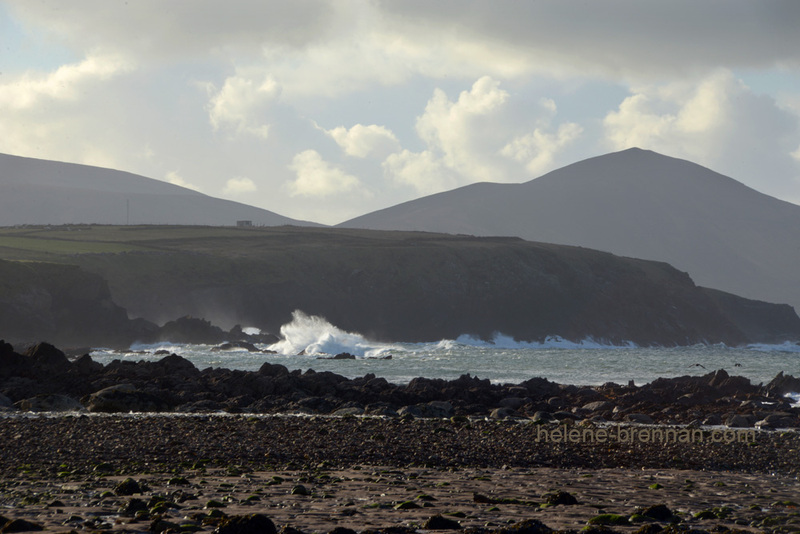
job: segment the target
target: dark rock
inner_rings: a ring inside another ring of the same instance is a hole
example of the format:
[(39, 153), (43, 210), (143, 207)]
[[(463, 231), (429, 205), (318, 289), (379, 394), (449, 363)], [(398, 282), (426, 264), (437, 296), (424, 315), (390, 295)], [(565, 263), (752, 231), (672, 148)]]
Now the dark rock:
[(29, 358), (32, 363), (39, 369), (44, 372), (51, 373), (62, 373), (67, 371), (70, 367), (70, 363), (63, 352), (52, 345), (45, 343), (39, 343), (25, 350), (23, 355)]
[(136, 412), (149, 412), (164, 411), (170, 408), (161, 397), (137, 389), (131, 384), (121, 384), (105, 388), (90, 395), (83, 402), (90, 412), (119, 413)]
[(462, 528), (459, 522), (453, 519), (443, 517), (442, 515), (435, 515), (427, 519), (423, 524), (422, 528), (426, 530), (458, 530)]
[(148, 506), (146, 502), (141, 499), (137, 498), (132, 498), (119, 509), (119, 514), (124, 517), (134, 517), (137, 511), (148, 510)]
[(493, 419), (504, 419), (515, 416), (516, 412), (512, 409), (508, 408), (497, 408), (491, 411), (490, 416)]
[(752, 427), (754, 423), (750, 417), (744, 415), (736, 414), (732, 414), (725, 419), (725, 425), (732, 428), (745, 428)]
[(244, 516), (230, 516), (222, 520), (218, 528), (214, 530), (214, 534), (276, 534), (277, 530), (272, 520), (262, 514), (253, 514)]
[(333, 359), (338, 360), (353, 360), (357, 358), (352, 354), (345, 352), (344, 353), (340, 353), (333, 356)]
[(641, 515), (648, 517), (655, 520), (663, 522), (672, 521), (675, 516), (671, 510), (667, 506), (663, 504), (655, 505), (646, 508), (641, 511)]
[(185, 316), (168, 322), (162, 326), (158, 334), (159, 341), (167, 341), (175, 343), (210, 344), (218, 344), (227, 341), (227, 333), (218, 327), (212, 325), (208, 320)]
[(36, 531), (41, 531), (45, 529), (41, 525), (22, 519), (15, 519), (8, 522), (0, 528), (0, 533), (6, 534), (7, 533), (25, 532)]
[(495, 534), (550, 534), (554, 531), (549, 527), (540, 521), (535, 519), (529, 519), (495, 530)]
[(131, 478), (127, 478), (117, 484), (114, 488), (114, 494), (121, 496), (127, 496), (135, 494), (140, 494), (147, 490), (142, 484)]
[(61, 412), (86, 411), (86, 408), (78, 401), (66, 395), (60, 395), (53, 394), (49, 395), (41, 395), (16, 402), (15, 406), (21, 410), (35, 412)]
[(614, 404), (611, 402), (604, 400), (599, 400), (588, 403), (583, 406), (583, 409), (587, 410), (590, 412), (595, 412), (602, 411), (613, 410)]
[(349, 528), (338, 526), (340, 527), (336, 527), (330, 531), (329, 530), (329, 534), (356, 534), (358, 533), (354, 530)]
[(563, 490), (559, 490), (559, 491), (548, 493), (542, 496), (545, 503), (552, 505), (577, 505), (578, 503), (577, 499), (571, 494)]
[(784, 396), (788, 393), (800, 393), (800, 378), (796, 378), (791, 375), (784, 375), (783, 371), (781, 371), (764, 387), (764, 391), (770, 396), (779, 397)]

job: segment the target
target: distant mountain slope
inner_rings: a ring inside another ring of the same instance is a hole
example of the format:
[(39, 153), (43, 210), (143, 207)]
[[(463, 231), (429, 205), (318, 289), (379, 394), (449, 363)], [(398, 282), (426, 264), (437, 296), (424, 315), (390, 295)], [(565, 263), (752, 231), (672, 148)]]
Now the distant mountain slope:
[(235, 225), (237, 220), (251, 220), (254, 225), (318, 225), (285, 217), (269, 211), (239, 203), (208, 196), (189, 189), (126, 172), (96, 167), (0, 154), (0, 226), (27, 224), (71, 224), (86, 223), (109, 224), (177, 224), (200, 225)]
[(588, 247), (627, 256), (665, 261), (689, 273), (696, 283), (751, 298), (790, 304), (800, 311), (800, 207), (760, 193), (732, 179), (690, 162), (639, 149), (631, 149), (574, 163), (523, 184), (499, 184), (481, 183), (426, 197), (362, 216), (338, 225), (357, 228), (419, 230), (487, 236), (492, 235), (518, 236), (530, 240)]

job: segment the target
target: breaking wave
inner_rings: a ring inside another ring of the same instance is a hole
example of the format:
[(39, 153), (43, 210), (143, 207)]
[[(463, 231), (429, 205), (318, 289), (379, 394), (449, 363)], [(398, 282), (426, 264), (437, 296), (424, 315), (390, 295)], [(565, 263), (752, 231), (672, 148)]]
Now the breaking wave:
[(369, 341), (360, 334), (347, 332), (333, 325), (322, 317), (308, 315), (301, 311), (297, 310), (292, 313), (292, 321), (282, 326), (280, 330), (281, 340), (267, 348), (283, 355), (334, 355), (347, 352), (358, 357), (379, 357), (392, 351), (395, 347), (391, 345)]

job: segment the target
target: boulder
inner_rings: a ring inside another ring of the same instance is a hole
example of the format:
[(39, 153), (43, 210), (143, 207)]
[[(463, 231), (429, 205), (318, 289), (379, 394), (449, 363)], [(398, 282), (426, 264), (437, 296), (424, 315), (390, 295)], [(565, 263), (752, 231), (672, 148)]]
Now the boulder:
[(52, 394), (50, 395), (40, 395), (19, 401), (15, 405), (19, 410), (34, 412), (85, 412), (86, 408), (77, 400), (65, 395)]
[(272, 520), (262, 514), (252, 514), (248, 515), (234, 515), (223, 519), (218, 528), (214, 530), (214, 534), (277, 534), (277, 530)]
[(53, 374), (66, 372), (70, 367), (70, 363), (65, 354), (60, 350), (48, 343), (43, 342), (35, 345), (27, 349), (23, 355), (29, 358), (33, 365), (42, 371)]
[(731, 414), (726, 418), (725, 423), (726, 426), (732, 428), (745, 428), (752, 427), (754, 422), (748, 416), (737, 414)]
[(583, 409), (592, 412), (597, 412), (608, 411), (613, 410), (615, 406), (612, 402), (604, 400), (600, 400), (598, 401), (591, 402), (582, 406)]
[(131, 384), (120, 384), (105, 388), (90, 395), (83, 401), (90, 412), (120, 413), (135, 412), (154, 412), (168, 410), (168, 405), (160, 397), (137, 389)]

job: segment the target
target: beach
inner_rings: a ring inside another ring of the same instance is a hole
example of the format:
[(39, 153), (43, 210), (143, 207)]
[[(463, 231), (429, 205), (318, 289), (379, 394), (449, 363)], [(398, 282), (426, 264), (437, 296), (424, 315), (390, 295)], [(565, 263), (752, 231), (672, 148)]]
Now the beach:
[[(263, 514), (280, 530), (290, 527), (305, 532), (329, 532), (339, 526), (359, 532), (399, 526), (422, 530), (445, 526), (494, 531), (534, 519), (554, 530), (580, 530), (593, 520), (620, 532), (636, 532), (645, 525), (698, 530), (800, 531), (798, 464), (800, 436), (796, 431), (760, 431), (705, 428), (653, 442), (657, 425), (532, 424), (529, 420), (491, 420), (484, 418), (421, 419), (407, 418), (225, 415), (77, 415), (14, 415), (0, 419), (0, 516), (8, 520), (25, 520), (54, 532), (85, 531), (214, 531), (234, 517)], [(671, 515), (657, 520), (640, 513), (662, 504)], [(547, 501), (570, 501), (565, 492), (578, 504), (551, 504)], [(604, 428), (606, 441), (596, 440)]]

